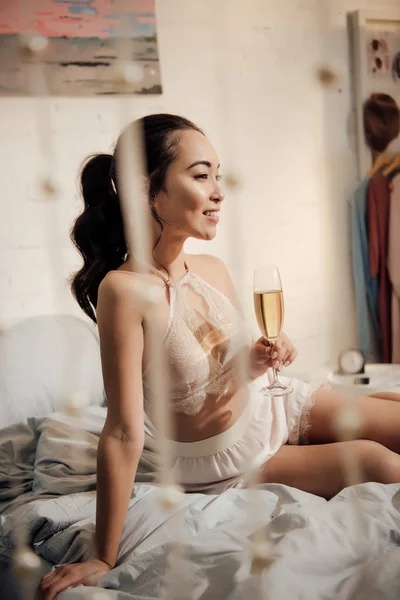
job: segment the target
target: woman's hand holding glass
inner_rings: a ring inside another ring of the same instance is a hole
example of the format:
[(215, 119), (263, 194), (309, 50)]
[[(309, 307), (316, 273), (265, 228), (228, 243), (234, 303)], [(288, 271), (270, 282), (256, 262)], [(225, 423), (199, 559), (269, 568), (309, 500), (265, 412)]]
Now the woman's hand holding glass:
[(268, 368), (273, 368), (280, 372), (282, 367), (289, 367), (297, 357), (297, 352), (293, 344), (286, 334), (282, 332), (276, 342), (272, 344), (264, 337), (259, 338), (253, 345), (250, 352), (250, 378), (253, 380), (263, 375)]
[[(281, 278), (278, 268), (273, 265), (269, 265), (255, 269), (253, 281), (254, 305), (258, 324), (264, 336), (265, 340), (264, 345), (271, 347), (270, 352), (271, 362), (275, 361), (279, 367), (279, 363), (278, 357), (282, 356), (283, 363), (288, 362), (284, 352), (280, 345), (279, 340), (281, 340), (284, 317), (284, 301)], [(272, 362), (272, 380), (269, 385), (260, 390), (264, 395), (279, 396), (284, 396), (290, 394), (293, 390), (292, 386), (283, 384), (279, 379), (277, 374), (277, 370)]]

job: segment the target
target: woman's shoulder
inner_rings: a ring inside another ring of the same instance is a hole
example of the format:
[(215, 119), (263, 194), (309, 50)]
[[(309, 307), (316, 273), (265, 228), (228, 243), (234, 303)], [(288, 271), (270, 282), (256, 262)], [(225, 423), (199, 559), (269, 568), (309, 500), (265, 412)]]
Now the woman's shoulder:
[(205, 269), (207, 270), (211, 268), (213, 271), (220, 272), (226, 272), (227, 268), (223, 260), (213, 255), (207, 254), (186, 254), (187, 262), (189, 266), (193, 266), (195, 271), (197, 267), (202, 270)]
[(224, 294), (233, 302), (235, 302), (235, 295), (231, 278), (228, 269), (223, 260), (213, 255), (205, 254), (201, 254), (197, 255), (186, 255), (188, 267), (192, 270), (206, 282)]
[(112, 270), (107, 273), (101, 282), (99, 288), (99, 293), (108, 294), (118, 295), (122, 291), (126, 289), (134, 286), (136, 281), (138, 280), (139, 274), (127, 270), (121, 269)]
[(238, 297), (231, 277), (228, 268), (223, 260), (213, 255), (204, 254), (200, 255), (187, 255), (187, 261), (189, 266), (192, 265), (196, 273), (202, 277), (205, 281), (224, 294), (242, 315), (242, 311)]
[(98, 292), (98, 303), (105, 304), (114, 308), (121, 307), (134, 307), (139, 308), (141, 303), (137, 301), (141, 296), (146, 284), (146, 276), (141, 273), (136, 273), (122, 268), (109, 271), (103, 279), (100, 284)]

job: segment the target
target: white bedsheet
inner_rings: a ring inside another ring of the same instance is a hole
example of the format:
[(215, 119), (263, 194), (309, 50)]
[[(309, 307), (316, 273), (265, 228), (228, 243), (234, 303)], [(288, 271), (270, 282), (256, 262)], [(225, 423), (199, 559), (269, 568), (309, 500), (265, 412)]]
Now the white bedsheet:
[[(277, 600), (316, 600), (337, 599), (350, 600), (398, 599), (400, 595), (400, 485), (363, 484), (345, 490), (329, 502), (286, 486), (270, 484), (259, 489), (259, 511), (249, 520), (249, 493), (245, 490), (228, 490), (218, 497), (196, 494), (184, 496), (184, 505), (171, 516), (160, 509), (157, 487), (150, 483), (153, 460), (152, 450), (147, 447), (138, 478), (148, 482), (135, 485), (121, 542), (117, 566), (99, 582), (110, 598), (148, 600), (165, 597), (189, 600), (246, 599), (258, 598), (257, 586), (261, 586), (265, 598)], [(98, 407), (90, 407), (81, 423), (59, 414), (46, 419), (31, 419), (28, 424), (16, 425), (0, 431), (0, 557), (5, 564), (12, 555), (12, 531), (16, 522), (29, 525), (36, 552), (50, 563), (59, 564), (83, 559), (92, 549), (95, 513), (95, 452), (105, 410)], [(264, 527), (276, 546), (279, 557), (271, 568), (260, 577), (251, 577), (249, 569), (250, 535)], [(181, 586), (182, 594), (168, 587), (168, 551), (179, 534), (183, 550), (180, 562), (175, 559), (171, 578)], [(70, 589), (59, 595), (57, 600), (88, 599), (89, 587)], [(363, 526), (356, 511), (358, 505), (362, 508)]]

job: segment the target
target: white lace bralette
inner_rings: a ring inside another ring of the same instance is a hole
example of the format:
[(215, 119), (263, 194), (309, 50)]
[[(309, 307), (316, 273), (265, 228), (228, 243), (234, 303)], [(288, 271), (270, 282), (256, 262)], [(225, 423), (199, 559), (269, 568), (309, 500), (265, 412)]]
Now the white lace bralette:
[[(207, 397), (212, 395), (218, 398), (229, 393), (229, 385), (234, 374), (235, 359), (251, 342), (251, 337), (242, 316), (229, 299), (221, 292), (209, 284), (186, 266), (187, 272), (181, 279), (174, 283), (160, 271), (148, 264), (149, 269), (163, 279), (169, 291), (169, 318), (164, 340), (169, 372), (170, 390), (170, 398), (173, 412), (195, 415), (201, 410)], [(148, 399), (151, 395), (151, 370), (147, 367), (143, 374), (144, 401), (146, 410)]]

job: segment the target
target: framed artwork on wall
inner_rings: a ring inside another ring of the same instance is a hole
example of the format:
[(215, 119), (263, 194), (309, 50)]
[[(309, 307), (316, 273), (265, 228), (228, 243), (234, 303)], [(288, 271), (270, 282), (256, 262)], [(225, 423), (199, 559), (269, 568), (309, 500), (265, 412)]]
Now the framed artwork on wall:
[[(155, 0), (21, 0), (15, 2), (0, 0), (0, 96), (26, 96), (32, 93), (31, 79), (35, 63), (25, 59), (21, 49), (21, 42), (29, 36), (41, 36), (47, 45), (37, 56), (36, 61), (40, 61), (46, 81), (47, 94), (57, 96), (106, 96), (116, 94), (158, 94), (162, 91), (156, 25)], [(124, 58), (125, 67), (129, 62), (129, 77), (122, 84), (118, 77), (118, 66)]]

